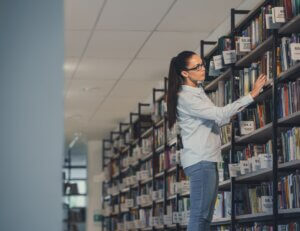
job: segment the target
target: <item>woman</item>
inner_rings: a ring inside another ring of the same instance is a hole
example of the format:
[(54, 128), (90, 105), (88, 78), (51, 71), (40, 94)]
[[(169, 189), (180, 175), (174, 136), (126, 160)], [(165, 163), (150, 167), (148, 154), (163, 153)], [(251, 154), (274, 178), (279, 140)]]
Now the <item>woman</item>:
[(218, 177), (217, 162), (222, 162), (220, 146), (221, 146), (219, 126), (229, 122), (231, 117), (248, 105), (253, 102), (253, 98), (257, 96), (264, 85), (266, 80), (266, 75), (260, 75), (256, 82), (253, 90), (247, 95), (224, 107), (216, 107), (210, 100), (205, 93), (203, 87), (198, 85), (205, 79), (205, 67), (203, 62), (199, 56), (195, 53), (190, 51), (183, 51), (171, 60), (169, 72), (168, 95), (167, 100), (169, 128), (171, 128), (177, 119), (181, 134), (183, 147), (181, 155), (181, 163), (185, 173), (190, 178), (190, 218), (187, 231), (208, 231), (211, 222), (218, 190)]

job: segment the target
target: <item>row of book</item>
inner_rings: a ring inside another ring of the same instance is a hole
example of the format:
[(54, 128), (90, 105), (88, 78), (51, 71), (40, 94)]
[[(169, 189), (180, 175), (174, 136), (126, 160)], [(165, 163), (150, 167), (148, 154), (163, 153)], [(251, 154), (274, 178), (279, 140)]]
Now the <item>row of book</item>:
[(285, 12), (285, 16), (287, 20), (287, 21), (291, 19), (295, 16), (299, 14), (300, 14), (300, 2), (297, 0), (283, 0), (282, 4), (281, 4), (284, 8)]
[(300, 127), (293, 127), (293, 128), (281, 133), (282, 151), (283, 158), (283, 162), (287, 162), (295, 160), (300, 160)]
[(273, 205), (272, 188), (272, 183), (270, 182), (264, 182), (259, 185), (240, 185), (237, 188), (235, 195), (236, 196), (235, 211), (237, 215), (251, 214), (258, 213), (265, 213), (272, 212)]
[(157, 148), (163, 145), (164, 145), (165, 141), (165, 135), (164, 126), (160, 126), (160, 127), (155, 129), (155, 148)]
[(283, 84), (278, 87), (278, 99), (279, 103), (278, 112), (278, 117), (281, 118), (285, 117), (294, 113), (300, 111), (300, 79), (296, 79), (298, 80), (293, 81)]
[(231, 216), (231, 192), (224, 191), (220, 193), (218, 193), (216, 201), (215, 206), (213, 217), (213, 219), (226, 218), (232, 217)]
[[(265, 224), (256, 222), (252, 225), (237, 225), (236, 230), (239, 231), (272, 231), (274, 230), (274, 226), (269, 224)], [(300, 222), (291, 222), (293, 223), (283, 224), (279, 224), (278, 227), (278, 231), (296, 231), (300, 230)], [(212, 227), (212, 229), (210, 230), (217, 231), (230, 231), (230, 227), (229, 226), (225, 226), (221, 225), (223, 226)]]
[(299, 172), (294, 173), (286, 176), (280, 177), (280, 179), (278, 185), (279, 193), (278, 204), (280, 209), (285, 209), (300, 208), (300, 176)]
[[(246, 174), (257, 171), (263, 168), (272, 168), (272, 144), (271, 139), (264, 144), (249, 144), (244, 148), (240, 150), (237, 150), (237, 154), (234, 159), (235, 163), (235, 171), (238, 171), (232, 176), (237, 176)], [(278, 138), (278, 143), (280, 148), (278, 150), (278, 163), (282, 163), (291, 161), (296, 160), (300, 160), (300, 143), (298, 142), (300, 139), (300, 128), (295, 126), (294, 128), (281, 132)], [(159, 155), (159, 160), (157, 165), (156, 163), (155, 173), (158, 173), (175, 165), (179, 160), (180, 152), (176, 150), (176, 147), (172, 147), (170, 150)], [(147, 177), (142, 179), (151, 178), (153, 169), (151, 160), (142, 163), (141, 170), (148, 171)], [(220, 182), (222, 178), (225, 181), (228, 177), (230, 168), (228, 168), (228, 162), (224, 162), (225, 166), (224, 167), (226, 171), (221, 174), (226, 177), (220, 176)], [(176, 181), (174, 176), (170, 175), (167, 179), (171, 182)], [(170, 185), (169, 190), (173, 189)], [(185, 180), (184, 177), (181, 177), (182, 180)]]
[(217, 76), (221, 74), (220, 70), (224, 70), (226, 68), (226, 64), (234, 63), (238, 59), (245, 55), (249, 52), (254, 49), (268, 38), (271, 34), (271, 29), (280, 27), (285, 21), (284, 9), (282, 8), (282, 4), (279, 4), (275, 7), (273, 7), (269, 4), (261, 7), (260, 10), (254, 19), (251, 20), (241, 31), (239, 36), (235, 37), (235, 50), (232, 50), (233, 46), (232, 41), (230, 37), (226, 36), (221, 37), (218, 41), (218, 54), (214, 56), (212, 60), (210, 60), (209, 71), (209, 76)]
[[(272, 68), (272, 51), (267, 51), (258, 61), (251, 64), (250, 67), (245, 68), (239, 71), (236, 77), (238, 80), (238, 85), (239, 87), (236, 93), (237, 96), (243, 96), (248, 94), (253, 88), (256, 80), (260, 74), (266, 74), (267, 78), (267, 84), (269, 84), (273, 77)], [(293, 34), (289, 37), (285, 37), (281, 38), (281, 43), (277, 50), (277, 58), (276, 62), (277, 74), (278, 75), (283, 71), (288, 70), (292, 66), (299, 62), (299, 58), (296, 51), (294, 51), (298, 48), (293, 46), (299, 44), (300, 38), (298, 34)], [(231, 102), (231, 97), (232, 81), (219, 81), (217, 91), (210, 93), (209, 92), (209, 96), (214, 103), (218, 106), (223, 106)]]
[(158, 155), (158, 164), (155, 165), (159, 167), (154, 171), (157, 173), (159, 173), (165, 170), (167, 170), (175, 166), (180, 163), (180, 150), (176, 150), (178, 149), (174, 146), (171, 147), (164, 152)]
[(143, 154), (146, 155), (147, 155), (147, 154), (152, 152), (153, 138), (153, 137), (154, 136), (151, 135), (147, 136), (148, 137), (142, 139), (142, 143), (141, 148)]
[(259, 128), (264, 127), (264, 126), (272, 121), (272, 107), (273, 107), (271, 99), (266, 99), (262, 101), (264, 102), (259, 102), (251, 107), (247, 108), (243, 111), (239, 113), (238, 112), (239, 130), (239, 135), (246, 135), (250, 133)]

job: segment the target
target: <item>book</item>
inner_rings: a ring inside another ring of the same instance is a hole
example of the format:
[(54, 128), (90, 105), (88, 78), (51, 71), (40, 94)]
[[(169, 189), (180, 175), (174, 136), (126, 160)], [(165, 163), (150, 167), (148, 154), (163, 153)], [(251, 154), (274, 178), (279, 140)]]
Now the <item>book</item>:
[(165, 133), (164, 126), (160, 126), (160, 127), (155, 129), (155, 148), (157, 148), (163, 145), (164, 145), (165, 141)]
[(300, 208), (300, 176), (299, 172), (296, 172), (279, 178), (278, 189), (279, 193), (278, 200), (278, 205), (280, 209), (285, 209)]
[(241, 215), (259, 213), (264, 213), (271, 212), (272, 210), (273, 205), (272, 196), (272, 183), (270, 182), (264, 182), (259, 185), (241, 185), (237, 188), (235, 201), (236, 199), (235, 210), (237, 215)]
[(259, 102), (255, 105), (250, 108), (246, 108), (243, 112), (238, 113), (238, 120), (240, 127), (239, 125), (238, 135), (242, 135), (243, 134), (241, 125), (243, 121), (253, 121), (254, 123), (254, 130), (263, 127), (272, 121), (272, 108), (273, 108), (271, 99), (266, 99), (262, 101), (264, 102)]
[(231, 192), (228, 192), (224, 191), (220, 193), (218, 193), (215, 205), (213, 217), (213, 221), (214, 219), (225, 218), (230, 218), (231, 216), (231, 202), (230, 204), (231, 198)]
[(150, 153), (151, 151), (152, 153), (153, 137), (151, 133), (150, 135), (149, 135), (145, 138), (142, 139), (142, 143), (141, 147), (143, 155), (146, 155)]
[(300, 127), (293, 127), (293, 128), (281, 133), (282, 151), (283, 158), (283, 162), (287, 162), (295, 160), (300, 160)]
[(271, 13), (272, 6), (270, 4), (264, 5), (266, 6), (261, 7), (259, 12), (255, 18), (249, 22), (248, 26), (242, 30), (241, 35), (244, 37), (249, 37), (250, 39), (250, 48), (251, 50), (255, 49), (255, 48), (269, 37), (271, 33), (267, 28), (266, 23), (266, 15)]
[(279, 103), (278, 108), (278, 117), (281, 118), (285, 117), (294, 113), (300, 111), (300, 79), (295, 80), (297, 81), (292, 81), (278, 86), (278, 99)]

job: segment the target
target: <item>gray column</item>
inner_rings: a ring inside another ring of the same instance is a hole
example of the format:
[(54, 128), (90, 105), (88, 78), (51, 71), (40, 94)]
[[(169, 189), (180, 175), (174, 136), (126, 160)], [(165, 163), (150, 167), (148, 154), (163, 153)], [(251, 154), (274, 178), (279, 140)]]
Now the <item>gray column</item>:
[(88, 194), (87, 217), (87, 231), (97, 231), (101, 230), (100, 222), (96, 223), (94, 222), (93, 218), (95, 210), (99, 210), (101, 207), (102, 185), (101, 173), (102, 163), (102, 141), (89, 141), (88, 144), (88, 183), (87, 181), (88, 187)]
[(0, 230), (7, 231), (58, 231), (62, 230), (62, 175), (63, 139), (64, 141), (63, 128), (63, 52), (64, 48), (63, 39), (63, 0), (0, 0), (0, 7), (0, 150)]

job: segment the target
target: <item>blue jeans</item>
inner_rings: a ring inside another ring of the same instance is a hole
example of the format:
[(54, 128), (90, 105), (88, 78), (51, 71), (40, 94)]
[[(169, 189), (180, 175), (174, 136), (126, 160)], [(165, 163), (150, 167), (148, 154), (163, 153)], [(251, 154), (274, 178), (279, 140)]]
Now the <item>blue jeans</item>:
[(218, 191), (219, 176), (218, 174), (217, 163), (213, 162), (205, 161), (201, 161), (201, 162), (185, 168), (184, 171), (187, 176), (189, 176), (190, 184), (190, 217), (187, 229), (187, 231), (206, 231), (210, 230), (210, 224), (212, 220), (214, 209)]

